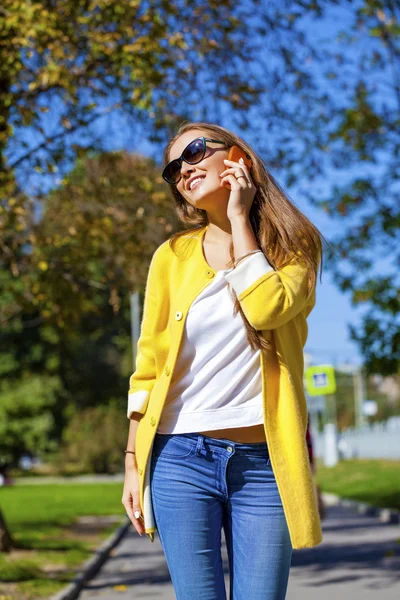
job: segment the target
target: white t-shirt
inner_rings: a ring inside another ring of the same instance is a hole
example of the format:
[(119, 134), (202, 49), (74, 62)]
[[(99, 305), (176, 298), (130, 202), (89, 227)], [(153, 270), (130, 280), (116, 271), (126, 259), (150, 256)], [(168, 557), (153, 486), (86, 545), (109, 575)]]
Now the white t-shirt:
[(228, 283), (224, 275), (233, 269), (222, 270), (217, 271), (213, 281), (200, 293), (192, 304), (187, 316), (180, 349), (157, 431), (159, 433), (186, 433), (257, 425), (263, 423), (262, 392), (262, 382), (260, 358), (260, 350), (253, 351), (246, 337), (244, 324), (240, 313), (233, 317), (234, 302), (228, 287)]

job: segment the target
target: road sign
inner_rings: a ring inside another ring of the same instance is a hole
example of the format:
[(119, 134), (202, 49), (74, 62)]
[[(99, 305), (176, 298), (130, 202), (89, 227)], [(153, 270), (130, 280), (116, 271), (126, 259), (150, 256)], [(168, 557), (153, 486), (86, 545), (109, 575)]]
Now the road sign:
[(307, 393), (311, 396), (316, 396), (332, 394), (336, 393), (336, 386), (335, 371), (333, 365), (318, 365), (305, 368), (305, 384)]

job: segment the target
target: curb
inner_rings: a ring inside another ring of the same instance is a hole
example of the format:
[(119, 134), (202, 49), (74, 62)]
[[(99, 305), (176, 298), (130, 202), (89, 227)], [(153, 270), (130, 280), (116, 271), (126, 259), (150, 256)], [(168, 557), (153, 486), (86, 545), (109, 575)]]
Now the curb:
[(80, 571), (75, 577), (71, 583), (56, 594), (50, 597), (49, 600), (75, 600), (79, 595), (85, 583), (93, 577), (100, 569), (109, 556), (110, 551), (118, 544), (129, 528), (132, 521), (128, 520), (122, 525), (96, 549), (94, 555), (79, 567)]
[(379, 507), (366, 503), (340, 497), (336, 495), (328, 493), (322, 493), (322, 497), (327, 506), (340, 506), (353, 509), (358, 513), (368, 516), (378, 517), (380, 522), (388, 524), (396, 524), (400, 523), (400, 511), (396, 509)]

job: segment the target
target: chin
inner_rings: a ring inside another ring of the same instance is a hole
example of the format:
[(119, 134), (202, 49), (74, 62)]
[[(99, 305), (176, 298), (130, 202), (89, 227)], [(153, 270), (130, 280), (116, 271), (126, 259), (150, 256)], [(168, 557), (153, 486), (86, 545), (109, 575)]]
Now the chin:
[(199, 203), (205, 202), (212, 205), (216, 203), (214, 202), (225, 195), (220, 187), (213, 188), (206, 188), (202, 190), (198, 190), (197, 195), (193, 193), (188, 201), (197, 207)]

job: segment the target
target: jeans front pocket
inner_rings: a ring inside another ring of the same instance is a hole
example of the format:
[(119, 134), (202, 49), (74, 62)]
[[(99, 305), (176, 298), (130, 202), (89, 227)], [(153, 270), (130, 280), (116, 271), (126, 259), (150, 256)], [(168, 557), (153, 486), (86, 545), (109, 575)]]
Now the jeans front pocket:
[(254, 461), (256, 463), (262, 467), (270, 467), (271, 465), (270, 458), (269, 454), (268, 454), (264, 456), (258, 455), (256, 456), (252, 455), (248, 457), (249, 459)]
[(160, 434), (156, 433), (154, 441), (152, 454), (157, 457), (176, 459), (182, 459), (190, 457), (195, 452), (196, 446), (196, 442), (187, 439), (182, 437), (178, 434)]
[(251, 461), (253, 461), (264, 467), (269, 467), (271, 463), (270, 462), (270, 456), (268, 448), (267, 447), (264, 449), (254, 449), (254, 451), (246, 452), (246, 457)]

